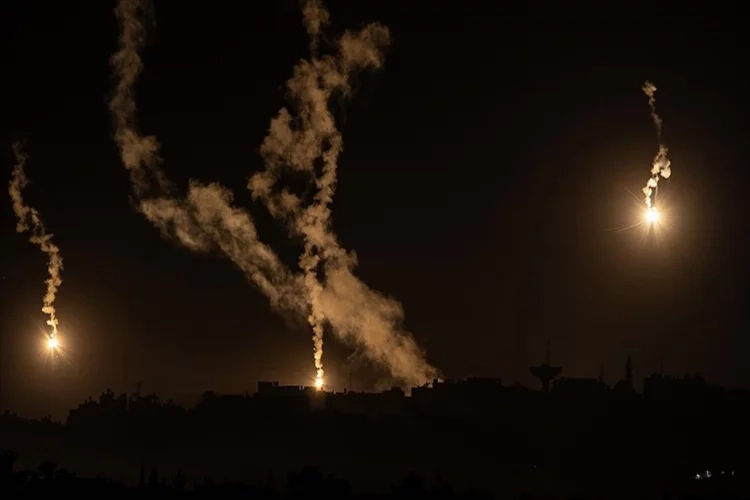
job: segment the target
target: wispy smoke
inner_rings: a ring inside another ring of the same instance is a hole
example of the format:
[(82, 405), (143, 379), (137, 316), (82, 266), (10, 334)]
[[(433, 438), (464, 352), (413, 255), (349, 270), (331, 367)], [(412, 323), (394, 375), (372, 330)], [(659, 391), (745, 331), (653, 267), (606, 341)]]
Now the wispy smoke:
[[(316, 369), (322, 374), (323, 325), (326, 320), (338, 336), (354, 344), (362, 345), (370, 358), (388, 368), (394, 377), (412, 384), (423, 383), (436, 375), (436, 370), (428, 364), (411, 335), (401, 329), (403, 314), (400, 304), (371, 290), (352, 273), (357, 260), (342, 248), (332, 228), (330, 205), (335, 193), (337, 178), (337, 163), (344, 144), (328, 106), (330, 98), (337, 93), (348, 95), (350, 91), (349, 79), (353, 72), (365, 68), (381, 68), (390, 37), (388, 28), (373, 22), (357, 32), (345, 32), (337, 42), (336, 54), (318, 57), (314, 53), (309, 61), (302, 61), (295, 67), (293, 76), (287, 83), (287, 90), (297, 114), (284, 107), (273, 120), (260, 150), (267, 169), (252, 176), (248, 186), (254, 198), (262, 200), (273, 215), (288, 222), (293, 233), (304, 237), (305, 249), (299, 263), (304, 273), (311, 311), (309, 319), (314, 332), (314, 356)], [(307, 205), (297, 196), (285, 188), (275, 191), (274, 186), (279, 183), (284, 169), (309, 174), (318, 190), (312, 202)], [(328, 21), (329, 14), (318, 0), (308, 0), (303, 8), (307, 30), (315, 46), (323, 20)], [(324, 276), (322, 286), (318, 276), (319, 269)]]
[(115, 139), (120, 149), (122, 161), (130, 173), (134, 191), (137, 196), (144, 195), (152, 182), (156, 182), (161, 191), (167, 191), (171, 188), (160, 166), (161, 160), (158, 155), (159, 144), (154, 136), (143, 136), (139, 133), (136, 117), (136, 106), (134, 96), (134, 87), (143, 67), (140, 51), (145, 44), (146, 34), (141, 19), (147, 7), (147, 0), (126, 0), (118, 2), (115, 12), (120, 25), (119, 50), (112, 56), (111, 61), (117, 80), (114, 95), (109, 104), (115, 123)]
[(20, 233), (27, 231), (31, 232), (30, 241), (38, 246), (48, 256), (48, 269), (49, 277), (45, 282), (47, 286), (46, 292), (43, 298), (43, 306), (42, 310), (49, 318), (46, 323), (52, 328), (50, 338), (58, 335), (58, 321), (54, 304), (57, 292), (62, 283), (61, 274), (63, 264), (59, 249), (51, 240), (53, 234), (48, 234), (37, 210), (24, 204), (22, 190), (29, 182), (24, 170), (28, 157), (21, 149), (20, 144), (16, 143), (13, 147), (16, 162), (9, 185), (9, 193), (12, 201), (13, 209), (18, 219), (16, 230)]
[(656, 106), (655, 108), (656, 101), (655, 94), (657, 89), (653, 83), (647, 80), (642, 87), (642, 91), (646, 94), (649, 99), (649, 105), (651, 109), (651, 116), (655, 126), (657, 132), (657, 136), (660, 141), (661, 139), (661, 133), (662, 121), (656, 112)]
[[(403, 312), (398, 303), (370, 289), (352, 274), (357, 259), (341, 247), (331, 226), (330, 204), (335, 193), (337, 161), (342, 149), (342, 140), (327, 105), (333, 93), (348, 95), (350, 74), (359, 68), (381, 67), (384, 48), (389, 44), (389, 33), (385, 27), (373, 23), (357, 33), (346, 32), (338, 41), (336, 55), (316, 56), (323, 29), (329, 22), (329, 14), (319, 1), (307, 1), (303, 8), (305, 25), (311, 38), (312, 58), (297, 65), (287, 87), (297, 107), (295, 116), (285, 107), (271, 123), (270, 132), (260, 148), (268, 168), (252, 177), (249, 186), (254, 198), (262, 200), (272, 215), (288, 223), (293, 235), (304, 238), (304, 251), (299, 262), (302, 273), (294, 273), (284, 265), (270, 247), (260, 242), (252, 219), (246, 211), (232, 206), (232, 194), (219, 184), (202, 185), (191, 181), (185, 199), (172, 197), (169, 184), (159, 166), (158, 143), (153, 137), (142, 137), (137, 130), (133, 87), (142, 68), (139, 52), (143, 46), (144, 30), (139, 19), (144, 6), (142, 0), (119, 0), (117, 14), (122, 30), (119, 50), (112, 60), (118, 81), (110, 107), (115, 118), (115, 137), (120, 148), (123, 162), (130, 172), (141, 212), (166, 235), (198, 253), (217, 249), (233, 261), (276, 307), (309, 317), (314, 337), (314, 359), (318, 378), (323, 376), (322, 354), (324, 326), (327, 322), (339, 337), (363, 348), (369, 358), (387, 367), (394, 378), (409, 384), (421, 384), (431, 379), (437, 372), (427, 362), (410, 334), (402, 330)], [(286, 168), (308, 174), (318, 190), (312, 202), (307, 202), (283, 187), (277, 193), (274, 188)]]
[(316, 53), (317, 51), (320, 36), (323, 28), (328, 26), (330, 22), (330, 17), (329, 13), (324, 7), (320, 1), (311, 1), (305, 1), (303, 8), (303, 16), (306, 28), (311, 40), (310, 45), (311, 52)]
[(193, 251), (206, 252), (216, 249), (220, 251), (241, 269), (248, 279), (266, 295), (275, 308), (297, 312), (305, 309), (305, 304), (301, 276), (294, 276), (270, 247), (259, 241), (255, 226), (249, 214), (244, 210), (231, 205), (233, 196), (230, 191), (216, 183), (205, 186), (191, 181), (186, 199), (164, 198), (141, 200), (141, 210), (147, 218), (159, 228), (163, 235), (173, 238)]
[(657, 89), (652, 82), (646, 81), (643, 86), (642, 89), (649, 99), (649, 105), (651, 109), (651, 116), (657, 133), (657, 137), (659, 144), (659, 150), (652, 163), (651, 176), (646, 185), (642, 190), (645, 196), (646, 204), (648, 208), (652, 208), (652, 195), (657, 188), (660, 177), (667, 178), (671, 177), (671, 163), (667, 156), (668, 150), (666, 146), (662, 143), (661, 135), (662, 131), (662, 120), (656, 112), (656, 101), (655, 94)]
[(270, 248), (258, 241), (254, 223), (246, 211), (231, 206), (232, 196), (228, 190), (217, 184), (205, 186), (192, 181), (184, 200), (170, 195), (174, 190), (160, 166), (162, 159), (158, 156), (159, 144), (154, 136), (143, 137), (138, 130), (133, 88), (143, 68), (139, 52), (144, 46), (145, 31), (140, 19), (148, 7), (144, 0), (119, 0), (116, 10), (121, 30), (118, 50), (111, 60), (117, 81), (110, 107), (115, 123), (115, 135), (125, 167), (130, 171), (133, 189), (141, 212), (160, 229), (164, 236), (176, 240), (192, 250), (206, 252), (216, 248), (230, 258), (260, 290), (268, 296), (274, 306), (296, 310), (303, 304), (301, 279), (292, 275)]

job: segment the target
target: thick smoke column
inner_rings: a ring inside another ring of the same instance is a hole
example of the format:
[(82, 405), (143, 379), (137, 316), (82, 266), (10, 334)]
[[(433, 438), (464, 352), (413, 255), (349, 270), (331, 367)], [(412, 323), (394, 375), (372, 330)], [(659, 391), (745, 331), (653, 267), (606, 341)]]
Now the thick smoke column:
[(9, 185), (9, 193), (12, 201), (13, 209), (18, 219), (16, 228), (19, 233), (31, 231), (30, 241), (38, 246), (48, 257), (48, 269), (49, 277), (45, 282), (47, 286), (46, 292), (43, 298), (43, 306), (42, 310), (49, 318), (46, 323), (52, 328), (49, 338), (54, 339), (58, 334), (58, 321), (54, 305), (57, 292), (62, 283), (61, 274), (63, 264), (59, 249), (51, 240), (53, 234), (48, 234), (37, 210), (24, 204), (22, 193), (23, 188), (29, 183), (24, 171), (25, 166), (28, 156), (21, 151), (20, 144), (16, 143), (13, 147), (16, 162)]
[(671, 163), (667, 156), (668, 150), (666, 146), (662, 143), (661, 135), (662, 129), (662, 120), (656, 112), (656, 101), (655, 94), (657, 89), (653, 83), (646, 81), (642, 88), (643, 92), (648, 96), (651, 110), (651, 116), (657, 133), (657, 137), (659, 144), (659, 150), (653, 161), (651, 172), (651, 176), (646, 185), (642, 190), (645, 196), (646, 205), (648, 209), (652, 209), (652, 195), (658, 186), (659, 177), (668, 178), (671, 176)]
[[(399, 330), (404, 316), (400, 304), (370, 289), (353, 274), (357, 258), (342, 248), (332, 228), (330, 207), (336, 188), (338, 159), (344, 143), (327, 104), (335, 93), (346, 95), (350, 93), (349, 79), (352, 73), (363, 68), (381, 68), (383, 61), (383, 52), (390, 42), (390, 34), (386, 27), (373, 22), (358, 32), (347, 32), (337, 41), (335, 54), (319, 57), (314, 53), (309, 61), (301, 61), (295, 68), (293, 77), (287, 82), (287, 90), (297, 111), (295, 116), (285, 107), (271, 123), (268, 135), (260, 148), (267, 169), (253, 176), (248, 186), (254, 198), (262, 200), (274, 216), (287, 221), (293, 233), (304, 237), (305, 249), (299, 263), (304, 273), (311, 311), (309, 319), (314, 331), (314, 358), (319, 377), (322, 373), (323, 322), (327, 321), (342, 339), (364, 346), (366, 355), (375, 361), (388, 367), (393, 376), (411, 384), (421, 384), (435, 376), (437, 371), (424, 360), (423, 354), (409, 333)], [(313, 201), (307, 207), (300, 198), (286, 189), (272, 190), (285, 169), (309, 174), (318, 189)], [(321, 29), (330, 19), (328, 13), (318, 0), (308, 0), (302, 8), (312, 48), (316, 50)], [(323, 268), (324, 286), (319, 281), (317, 268)]]

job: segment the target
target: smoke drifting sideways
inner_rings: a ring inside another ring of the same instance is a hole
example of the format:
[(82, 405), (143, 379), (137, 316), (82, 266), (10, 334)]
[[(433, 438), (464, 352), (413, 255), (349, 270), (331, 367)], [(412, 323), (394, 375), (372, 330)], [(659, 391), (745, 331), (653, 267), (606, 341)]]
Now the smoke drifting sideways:
[[(299, 62), (287, 87), (300, 106), (297, 118), (284, 108), (271, 123), (271, 129), (260, 150), (268, 168), (264, 172), (251, 178), (250, 189), (255, 199), (260, 199), (274, 216), (288, 222), (291, 236), (304, 238), (304, 252), (300, 259), (301, 273), (293, 272), (278, 258), (273, 249), (259, 240), (251, 215), (245, 210), (232, 205), (232, 192), (217, 183), (205, 185), (191, 181), (185, 198), (173, 196), (173, 189), (160, 167), (156, 138), (143, 136), (138, 132), (133, 87), (142, 69), (140, 54), (146, 36), (140, 17), (145, 7), (144, 0), (119, 0), (116, 12), (121, 26), (120, 46), (111, 61), (118, 81), (110, 106), (115, 121), (115, 138), (119, 146), (123, 162), (129, 171), (139, 209), (165, 236), (196, 252), (219, 251), (232, 261), (269, 299), (274, 310), (308, 318), (313, 328), (316, 386), (323, 386), (322, 337), (326, 321), (338, 337), (362, 348), (367, 357), (387, 368), (395, 380), (408, 385), (423, 384), (436, 376), (437, 371), (425, 361), (424, 355), (410, 334), (401, 330), (403, 311), (399, 303), (370, 289), (353, 274), (356, 257), (341, 248), (331, 228), (330, 202), (334, 193), (336, 177), (336, 160), (343, 144), (328, 109), (328, 99), (334, 90), (348, 92), (348, 72), (360, 67), (379, 67), (382, 55), (379, 49), (388, 38), (388, 30), (378, 25), (370, 25), (357, 34), (346, 32), (338, 41), (338, 55)], [(313, 178), (318, 190), (313, 202), (304, 208), (301, 200), (285, 188), (277, 195), (271, 192), (284, 166), (305, 172), (314, 172), (313, 164), (319, 159), (323, 161), (323, 175)], [(310, 49), (316, 52), (321, 29), (328, 24), (328, 11), (318, 2), (307, 1), (303, 8), (305, 24), (311, 37)], [(326, 273), (322, 283), (316, 273), (321, 264)]]
[[(655, 94), (657, 89), (653, 83), (646, 81), (643, 86), (642, 89), (649, 99), (649, 105), (651, 109), (651, 116), (656, 130), (659, 149), (652, 162), (651, 175), (646, 185), (642, 190), (645, 196), (645, 200), (647, 208), (647, 214), (656, 214), (653, 204), (653, 196), (658, 188), (658, 183), (660, 178), (668, 179), (671, 175), (671, 162), (667, 155), (668, 151), (667, 147), (663, 144), (661, 135), (662, 131), (662, 120), (656, 112), (656, 101)], [(657, 218), (649, 217), (650, 221), (655, 222)]]
[(31, 231), (30, 241), (39, 247), (48, 256), (48, 271), (49, 277), (46, 281), (46, 292), (43, 298), (42, 312), (49, 317), (46, 322), (52, 329), (48, 335), (51, 348), (56, 348), (58, 344), (58, 321), (54, 304), (58, 290), (62, 283), (61, 272), (63, 268), (63, 263), (59, 249), (52, 241), (52, 234), (48, 234), (37, 210), (25, 204), (23, 200), (22, 192), (29, 182), (24, 169), (29, 156), (21, 150), (20, 144), (14, 143), (13, 149), (16, 162), (9, 185), (9, 194), (11, 198), (14, 212), (18, 220), (16, 228), (17, 232), (21, 233)]

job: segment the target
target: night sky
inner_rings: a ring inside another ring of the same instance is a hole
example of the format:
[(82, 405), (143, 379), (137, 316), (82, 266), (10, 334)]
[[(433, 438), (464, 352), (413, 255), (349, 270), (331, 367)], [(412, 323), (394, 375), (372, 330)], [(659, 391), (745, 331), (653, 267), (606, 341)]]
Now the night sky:
[[(353, 97), (333, 109), (344, 137), (333, 223), (343, 245), (359, 255), (358, 276), (375, 289), (402, 302), (407, 328), (445, 377), (489, 376), (534, 385), (527, 366), (542, 361), (549, 340), (553, 359), (568, 376), (603, 376), (610, 384), (621, 377), (629, 354), (639, 379), (661, 366), (669, 373), (702, 372), (708, 379), (730, 386), (750, 386), (748, 291), (747, 103), (742, 15), (725, 8), (721, 13), (616, 8), (553, 10), (534, 3), (501, 8), (498, 2), (362, 1), (326, 1), (332, 17), (331, 37), (375, 20), (388, 26), (392, 39), (383, 69), (358, 74)], [(4, 179), (11, 179), (13, 141), (22, 140), (28, 153), (26, 201), (40, 212), (64, 258), (63, 282), (55, 305), (71, 360), (50, 365), (44, 357), (41, 303), (46, 275), (45, 255), (14, 229), (15, 219), (8, 196), (2, 210), (1, 280), (4, 406), (28, 415), (55, 414), (106, 388), (133, 391), (138, 380), (146, 391), (185, 401), (209, 388), (222, 392), (253, 391), (258, 380), (308, 384), (313, 373), (310, 328), (285, 320), (228, 260), (218, 254), (200, 255), (165, 239), (131, 204), (131, 186), (116, 147), (108, 104), (114, 82), (108, 60), (118, 47), (114, 2), (8, 2), (1, 6), (5, 90), (0, 121)], [(166, 173), (183, 190), (190, 178), (220, 182), (234, 191), (236, 204), (250, 208), (261, 236), (293, 267), (301, 248), (246, 190), (248, 178), (263, 166), (258, 151), (272, 119), (285, 103), (284, 84), (298, 60), (310, 56), (298, 1), (218, 2), (171, 2), (155, 1), (154, 20), (136, 93), (141, 131), (159, 138)], [(617, 230), (642, 221), (642, 193), (658, 145), (642, 84), (647, 79), (657, 84), (656, 103), (673, 166), (671, 179), (661, 181), (658, 201), (668, 206), (669, 230), (645, 238), (642, 228)], [(385, 373), (328, 332), (324, 357), (330, 389), (345, 388), (372, 389)]]

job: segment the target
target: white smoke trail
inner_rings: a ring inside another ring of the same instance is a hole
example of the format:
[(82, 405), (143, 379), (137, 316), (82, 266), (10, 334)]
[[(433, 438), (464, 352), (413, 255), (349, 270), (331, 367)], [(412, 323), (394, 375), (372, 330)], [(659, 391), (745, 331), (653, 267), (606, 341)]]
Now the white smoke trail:
[(652, 163), (651, 176), (646, 185), (642, 190), (645, 196), (646, 205), (648, 209), (652, 209), (652, 195), (657, 188), (660, 177), (667, 178), (671, 177), (671, 163), (667, 156), (668, 150), (666, 146), (662, 143), (661, 135), (662, 131), (662, 120), (656, 112), (656, 101), (655, 94), (657, 89), (653, 83), (646, 81), (643, 86), (642, 89), (649, 99), (649, 105), (651, 109), (651, 116), (656, 129), (659, 146), (659, 150)]
[(36, 209), (25, 205), (22, 195), (22, 190), (29, 182), (24, 170), (28, 157), (21, 149), (20, 144), (14, 143), (13, 148), (16, 162), (9, 185), (9, 192), (12, 202), (14, 212), (18, 219), (16, 228), (19, 233), (31, 231), (30, 241), (38, 246), (48, 256), (48, 269), (49, 277), (45, 282), (47, 287), (43, 300), (42, 312), (50, 317), (46, 322), (52, 329), (49, 338), (55, 338), (58, 334), (58, 321), (54, 304), (57, 292), (62, 283), (61, 274), (63, 264), (59, 249), (51, 240), (53, 235), (47, 233), (44, 225)]
[[(309, 61), (301, 61), (295, 68), (293, 77), (287, 82), (287, 89), (296, 106), (296, 117), (286, 107), (272, 120), (268, 134), (261, 147), (261, 152), (266, 164), (266, 170), (253, 176), (248, 185), (254, 199), (261, 199), (275, 217), (286, 220), (294, 233), (304, 237), (305, 250), (299, 264), (304, 272), (311, 312), (309, 319), (314, 331), (314, 360), (318, 374), (322, 373), (323, 324), (326, 320), (341, 338), (364, 347), (367, 356), (388, 368), (394, 377), (410, 384), (422, 384), (435, 376), (437, 371), (425, 361), (423, 354), (409, 333), (400, 329), (404, 314), (399, 303), (371, 290), (352, 273), (357, 260), (340, 246), (332, 227), (330, 205), (334, 196), (337, 178), (337, 162), (344, 143), (327, 104), (334, 93), (350, 93), (349, 78), (354, 71), (364, 68), (378, 68), (382, 66), (384, 50), (391, 40), (387, 27), (373, 22), (356, 33), (348, 31), (337, 41), (337, 54), (318, 57), (314, 54)], [(285, 169), (307, 173), (314, 181), (318, 191), (312, 203), (305, 207), (301, 199), (283, 187), (277, 194), (272, 190)], [(308, 33), (313, 41), (311, 46), (316, 48), (321, 26), (330, 18), (319, 0), (308, 0), (303, 9)], [(325, 276), (324, 286), (319, 283), (317, 268), (321, 265)], [(319, 159), (323, 162), (320, 176), (315, 169)]]

